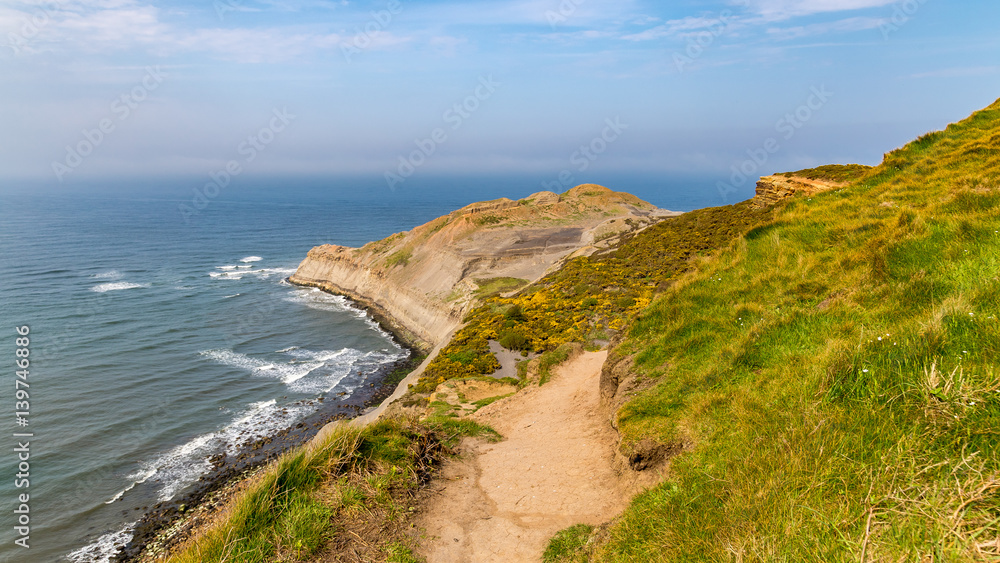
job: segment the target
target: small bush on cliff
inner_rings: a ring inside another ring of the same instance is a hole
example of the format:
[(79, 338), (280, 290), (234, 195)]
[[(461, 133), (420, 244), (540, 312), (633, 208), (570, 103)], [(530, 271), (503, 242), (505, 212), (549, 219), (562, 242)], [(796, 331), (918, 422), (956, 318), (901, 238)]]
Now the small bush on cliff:
[(512, 350), (526, 350), (530, 339), (525, 335), (519, 332), (513, 331), (505, 331), (500, 333), (498, 340), (498, 343), (505, 348)]
[(386, 266), (390, 268), (398, 266), (404, 266), (408, 265), (409, 261), (412, 257), (412, 249), (405, 248), (398, 251), (389, 256), (386, 260)]

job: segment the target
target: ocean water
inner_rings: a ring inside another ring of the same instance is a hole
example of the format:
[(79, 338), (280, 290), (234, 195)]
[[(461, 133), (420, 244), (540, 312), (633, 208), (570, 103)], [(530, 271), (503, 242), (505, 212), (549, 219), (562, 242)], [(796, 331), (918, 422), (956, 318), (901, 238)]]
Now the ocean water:
[[(293, 426), (331, 401), (343, 401), (370, 384), (378, 369), (407, 355), (371, 319), (344, 299), (284, 282), (313, 245), (328, 243), (356, 246), (416, 226), (471, 202), (502, 196), (521, 197), (539, 189), (523, 182), (513, 190), (501, 180), (394, 193), (376, 185), (337, 184), (286, 189), (276, 186), (228, 194), (186, 219), (178, 206), (189, 202), (188, 186), (130, 189), (129, 185), (63, 192), (14, 190), (0, 193), (0, 353), (7, 368), (0, 379), (8, 433), (0, 460), (0, 502), (4, 512), (0, 534), (0, 561), (105, 561), (132, 536), (132, 527), (148, 507), (186, 492), (212, 469), (212, 456), (237, 454), (242, 446)], [(27, 426), (15, 425), (15, 327), (30, 326)], [(685, 210), (718, 203), (710, 192), (660, 188), (637, 194), (663, 207)], [(29, 550), (15, 545), (19, 494), (29, 493)], [(13, 449), (29, 440), (28, 487), (16, 487), (19, 460)], [(32, 433), (30, 438), (14, 438), (13, 433)]]

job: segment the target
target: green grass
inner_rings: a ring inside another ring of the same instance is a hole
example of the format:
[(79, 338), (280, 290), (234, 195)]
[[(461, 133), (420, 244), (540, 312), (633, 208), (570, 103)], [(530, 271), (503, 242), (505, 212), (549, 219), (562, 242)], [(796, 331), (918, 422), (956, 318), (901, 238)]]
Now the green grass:
[(593, 526), (578, 524), (560, 531), (552, 538), (543, 554), (543, 562), (548, 563), (574, 563), (587, 561), (586, 554), (586, 548), (594, 530)]
[(386, 266), (390, 268), (398, 266), (407, 266), (412, 256), (412, 249), (404, 248), (390, 255), (386, 260)]
[(539, 366), (539, 385), (543, 385), (551, 379), (552, 373), (552, 369), (556, 366), (566, 361), (572, 352), (573, 348), (572, 344), (565, 344), (554, 350), (544, 353), (538, 358)]
[(650, 383), (645, 390), (621, 403), (615, 416), (624, 452), (643, 439), (684, 446), (664, 482), (636, 497), (596, 553), (599, 561), (703, 561), (726, 560), (799, 561), (993, 561), (1000, 555), (1000, 372), (1000, 124), (1000, 102), (968, 119), (886, 155), (884, 163), (845, 188), (780, 203), (770, 224), (759, 227), (697, 267), (643, 311), (613, 354), (635, 357), (632, 369)]
[(859, 180), (863, 178), (874, 169), (873, 167), (856, 164), (850, 164), (846, 165), (826, 165), (814, 168), (801, 170), (794, 172), (787, 172), (782, 174), (789, 177), (793, 176), (802, 177), (815, 180), (827, 180), (837, 182), (851, 182)]
[(178, 563), (309, 561), (324, 549), (356, 544), (354, 533), (367, 533), (367, 558), (405, 562), (414, 561), (408, 539), (402, 531), (409, 509), (409, 498), (423, 480), (420, 476), (444, 443), (454, 444), (461, 436), (477, 436), (498, 440), (500, 435), (488, 427), (470, 421), (432, 420), (422, 423), (398, 419), (384, 419), (362, 429), (347, 424), (338, 427), (316, 449), (300, 448), (280, 458), (236, 497), (230, 510), (213, 525), (180, 549), (168, 561)]
[(491, 397), (486, 398), (476, 401), (473, 403), (477, 408), (481, 408), (493, 403), (499, 400), (509, 397), (513, 395), (513, 393), (512, 393)]
[(524, 287), (530, 283), (528, 280), (510, 277), (497, 277), (499, 278), (476, 279), (475, 282), (478, 287), (475, 293), (479, 297), (484, 300), (502, 293), (506, 293), (518, 290)]

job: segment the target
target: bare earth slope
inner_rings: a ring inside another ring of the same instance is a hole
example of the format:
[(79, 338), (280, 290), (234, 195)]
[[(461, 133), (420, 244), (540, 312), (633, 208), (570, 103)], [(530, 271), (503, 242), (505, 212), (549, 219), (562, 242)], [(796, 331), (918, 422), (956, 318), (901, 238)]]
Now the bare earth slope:
[(616, 437), (600, 404), (598, 385), (602, 365), (607, 355), (607, 351), (581, 354), (556, 369), (552, 380), (543, 386), (530, 386), (514, 396), (497, 402), (478, 411), (473, 418), (496, 428), (506, 439), (498, 444), (466, 439), (461, 458), (447, 463), (426, 496), (415, 525), (427, 562), (537, 562), (554, 532), (579, 523), (600, 524), (611, 520), (624, 509), (631, 491), (613, 468)]
[(492, 278), (517, 278), (526, 282), (537, 280), (568, 257), (592, 253), (613, 243), (621, 234), (642, 229), (663, 217), (678, 214), (658, 208), (631, 195), (587, 183), (560, 195), (544, 191), (515, 202), (507, 198), (472, 204), (416, 228), (358, 248), (324, 245), (312, 249), (290, 280), (295, 284), (317, 287), (346, 296), (368, 307), (383, 323), (393, 328), (407, 341), (429, 350), (460, 324), (462, 317), (472, 307), (479, 283)]

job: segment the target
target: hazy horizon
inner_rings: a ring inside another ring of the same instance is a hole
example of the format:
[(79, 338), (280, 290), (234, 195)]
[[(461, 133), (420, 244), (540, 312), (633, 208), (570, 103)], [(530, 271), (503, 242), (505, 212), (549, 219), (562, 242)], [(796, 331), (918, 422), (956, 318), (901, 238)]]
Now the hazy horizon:
[(749, 0), (663, 4), (638, 0), (492, 0), (473, 4), (447, 1), (306, 2), (222, 0), (165, 4), (140, 0), (24, 0), (0, 7), (0, 63), (6, 87), (0, 93), (6, 130), (0, 135), (0, 191), (15, 191), (15, 185), (86, 189), (90, 185), (152, 181), (238, 186), (269, 178), (363, 178), (392, 191), (432, 178), (502, 175), (523, 176), (555, 188), (625, 177), (697, 178), (716, 188), (721, 203), (751, 193), (755, 176), (831, 163), (878, 164), (883, 153), (992, 103), (1000, 94), (999, 39), (994, 32), (1000, 5), (979, 1), (959, 5), (923, 0)]

